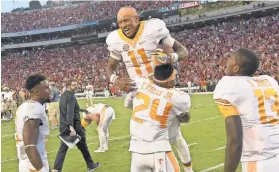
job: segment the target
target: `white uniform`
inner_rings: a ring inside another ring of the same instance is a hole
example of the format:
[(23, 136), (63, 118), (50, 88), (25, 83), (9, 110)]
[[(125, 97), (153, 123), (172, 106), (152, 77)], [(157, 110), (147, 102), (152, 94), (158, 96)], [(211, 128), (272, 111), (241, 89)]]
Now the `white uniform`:
[(129, 151), (132, 152), (131, 172), (150, 171), (159, 171), (161, 170), (170, 172), (179, 170), (179, 166), (176, 161), (175, 157), (172, 153), (172, 149), (169, 140), (169, 133), (168, 129), (171, 125), (173, 120), (178, 116), (189, 111), (191, 104), (189, 95), (183, 92), (173, 89), (168, 89), (156, 86), (148, 78), (136, 78), (135, 81), (138, 88), (136, 92), (136, 96), (133, 100), (133, 114), (130, 123), (131, 142)]
[(100, 120), (99, 125), (98, 127), (103, 129), (105, 131), (107, 130), (109, 125), (110, 125), (112, 119), (115, 119), (115, 113), (113, 108), (105, 104), (99, 103), (98, 104), (94, 104), (87, 108), (87, 111), (91, 113), (93, 115), (100, 115)]
[(91, 113), (93, 115), (100, 115), (100, 119), (99, 124), (97, 129), (99, 134), (100, 148), (100, 149), (105, 150), (103, 149), (108, 150), (108, 146), (109, 132), (108, 128), (111, 123), (112, 120), (115, 119), (115, 113), (113, 108), (105, 104), (99, 103), (98, 104), (94, 104), (87, 108), (87, 111)]
[(87, 87), (86, 85), (86, 92), (85, 90), (86, 96), (86, 97), (89, 101), (90, 99), (92, 104), (93, 102), (92, 103), (94, 95), (93, 86), (92, 85), (88, 85)]
[(15, 139), (17, 140), (16, 144), (18, 157), (19, 159), (19, 172), (30, 172), (30, 170), (36, 170), (30, 162), (25, 151), (25, 146), (23, 142), (23, 129), (25, 121), (29, 119), (39, 119), (41, 120), (41, 124), (39, 128), (39, 135), (37, 145), (37, 149), (43, 162), (43, 164), (48, 170), (49, 166), (45, 146), (45, 142), (44, 137), (46, 137), (50, 133), (48, 124), (47, 120), (47, 116), (43, 107), (39, 102), (32, 101), (28, 101), (24, 103), (18, 108), (18, 109), (16, 113), (16, 118), (15, 122), (16, 124), (16, 128)]
[[(159, 43), (167, 38), (171, 37), (167, 28), (165, 22), (159, 19), (149, 19), (151, 20), (142, 21), (139, 29), (137, 34), (134, 39), (130, 39), (125, 36), (120, 29), (114, 31), (109, 34), (106, 40), (107, 45), (110, 52), (110, 57), (114, 58), (117, 60), (123, 59), (130, 78), (133, 79), (140, 76), (148, 77), (154, 73), (154, 64), (150, 55), (155, 49), (159, 47)], [(170, 138), (174, 138), (180, 134), (180, 126), (179, 122), (174, 122), (170, 128)]]
[(117, 60), (123, 59), (128, 73), (130, 78), (134, 78), (141, 75), (146, 77), (154, 73), (154, 65), (152, 59), (150, 55), (155, 49), (159, 47), (159, 44), (162, 39), (162, 42), (165, 38), (170, 37), (169, 31), (166, 27), (165, 22), (159, 19), (149, 19), (151, 20), (141, 21), (139, 29), (134, 39), (130, 39), (125, 36), (120, 29), (114, 31), (109, 34), (106, 40), (107, 45), (110, 52), (110, 57), (114, 58)]
[[(278, 172), (279, 168), (279, 92), (279, 87), (277, 82), (272, 77), (265, 75), (261, 76), (255, 77), (235, 76), (233, 77), (225, 76), (220, 80), (214, 92), (214, 99), (219, 105), (228, 107), (231, 106), (235, 107), (237, 111), (234, 112), (234, 115), (240, 115), (243, 127), (243, 147), (242, 158), (241, 158), (243, 170), (245, 172), (250, 170), (256, 168), (258, 172)], [(223, 100), (227, 101), (224, 105)], [(230, 115), (225, 115), (226, 117)]]

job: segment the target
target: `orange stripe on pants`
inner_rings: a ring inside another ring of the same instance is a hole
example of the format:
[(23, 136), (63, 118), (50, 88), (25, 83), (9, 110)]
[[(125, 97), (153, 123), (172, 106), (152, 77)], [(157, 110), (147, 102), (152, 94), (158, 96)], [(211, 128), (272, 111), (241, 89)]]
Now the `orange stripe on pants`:
[(99, 126), (102, 126), (103, 122), (104, 122), (106, 109), (107, 109), (105, 105), (103, 109), (102, 109), (100, 122)]
[(177, 161), (175, 156), (174, 156), (173, 152), (167, 152), (167, 155), (175, 171), (176, 172), (180, 172), (180, 168)]
[(247, 172), (257, 172), (257, 162), (248, 162), (247, 165)]

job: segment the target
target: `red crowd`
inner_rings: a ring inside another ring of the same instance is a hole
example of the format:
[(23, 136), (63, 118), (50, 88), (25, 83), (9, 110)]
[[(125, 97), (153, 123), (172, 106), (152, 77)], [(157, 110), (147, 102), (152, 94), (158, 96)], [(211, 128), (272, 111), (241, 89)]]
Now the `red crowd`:
[[(221, 78), (223, 74), (227, 58), (231, 52), (241, 47), (249, 48), (257, 52), (261, 58), (261, 66), (259, 71), (273, 76), (278, 79), (279, 71), (279, 14), (271, 16), (246, 20), (237, 20), (204, 27), (186, 30), (170, 34), (176, 39), (186, 46), (190, 55), (188, 59), (179, 63), (179, 69), (180, 81), (182, 85), (186, 85), (189, 80), (196, 85), (201, 86), (207, 85), (213, 82), (217, 82)], [(104, 88), (107, 84), (105, 77), (105, 67), (109, 56), (105, 44), (102, 43), (98, 44), (93, 44), (55, 49), (42, 49), (28, 52), (24, 54), (20, 53), (12, 53), (2, 58), (2, 84), (11, 88), (16, 89), (22, 88), (24, 77), (31, 72), (41, 72), (46, 74), (50, 80), (57, 81), (59, 89), (62, 89), (64, 81), (70, 77), (77, 78), (80, 85), (85, 87), (89, 81), (93, 83), (95, 90)], [(127, 77), (127, 72), (123, 63), (117, 72), (122, 76)]]
[(18, 32), (23, 31), (39, 29), (44, 29), (56, 27), (82, 23), (82, 22), (93, 21), (115, 17), (115, 15), (120, 8), (124, 6), (131, 6), (135, 7), (140, 14), (143, 11), (148, 11), (160, 8), (161, 7), (169, 5), (173, 1), (91, 1), (93, 2), (88, 2), (77, 4), (70, 6), (66, 7), (48, 8), (44, 9), (21, 12), (3, 13), (1, 15), (1, 32), (4, 33)]

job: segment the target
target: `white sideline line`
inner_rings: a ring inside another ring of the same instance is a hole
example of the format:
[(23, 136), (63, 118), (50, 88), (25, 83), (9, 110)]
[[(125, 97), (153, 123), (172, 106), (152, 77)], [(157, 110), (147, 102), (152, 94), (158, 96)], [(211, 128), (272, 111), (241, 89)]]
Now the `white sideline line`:
[(226, 146), (222, 146), (224, 147), (221, 147), (214, 149), (215, 151), (224, 149), (225, 147), (226, 149)]
[(190, 143), (192, 144), (188, 144), (188, 147), (199, 144), (197, 143)]
[(201, 171), (199, 172), (209, 172), (210, 171), (221, 167), (224, 166), (224, 163), (220, 163), (222, 164), (219, 164), (215, 166), (209, 168)]
[(215, 116), (215, 117), (204, 119), (205, 120), (210, 120), (222, 117), (223, 116)]

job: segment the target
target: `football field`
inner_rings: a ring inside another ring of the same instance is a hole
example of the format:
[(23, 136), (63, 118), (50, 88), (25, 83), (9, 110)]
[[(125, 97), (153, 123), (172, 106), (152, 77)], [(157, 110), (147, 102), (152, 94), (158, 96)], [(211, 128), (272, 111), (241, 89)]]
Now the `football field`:
[[(212, 99), (212, 95), (199, 95), (191, 95), (192, 106), (191, 111), (191, 118), (190, 123), (181, 125), (181, 131), (189, 146), (191, 154), (193, 167), (194, 171), (206, 171), (219, 172), (223, 171), (224, 153), (226, 140), (224, 124), (224, 120)], [(87, 143), (94, 161), (100, 161), (101, 167), (95, 172), (129, 172), (131, 155), (128, 151), (129, 145), (129, 122), (131, 114), (131, 110), (127, 109), (123, 106), (124, 99), (96, 99), (95, 103), (99, 102), (108, 104), (114, 108), (116, 115), (116, 119), (112, 121), (112, 123), (109, 129), (110, 136), (109, 141), (109, 151), (102, 153), (93, 153), (94, 150), (99, 147), (98, 137), (95, 131), (96, 127), (96, 123), (89, 125), (86, 129), (87, 139)], [(10, 121), (1, 123), (1, 172), (18, 172), (18, 163), (15, 145), (14, 132), (14, 121)], [(86, 165), (81, 154), (77, 148), (69, 150), (66, 157), (63, 169), (64, 172), (86, 172)], [(60, 145), (60, 142), (57, 136), (60, 132), (56, 129), (51, 131), (51, 133), (47, 147), (48, 155), (48, 159), (51, 167), (52, 167), (58, 150)], [(80, 107), (84, 109), (86, 101), (84, 100), (79, 100)], [(182, 171), (182, 165), (177, 155), (177, 157)]]

